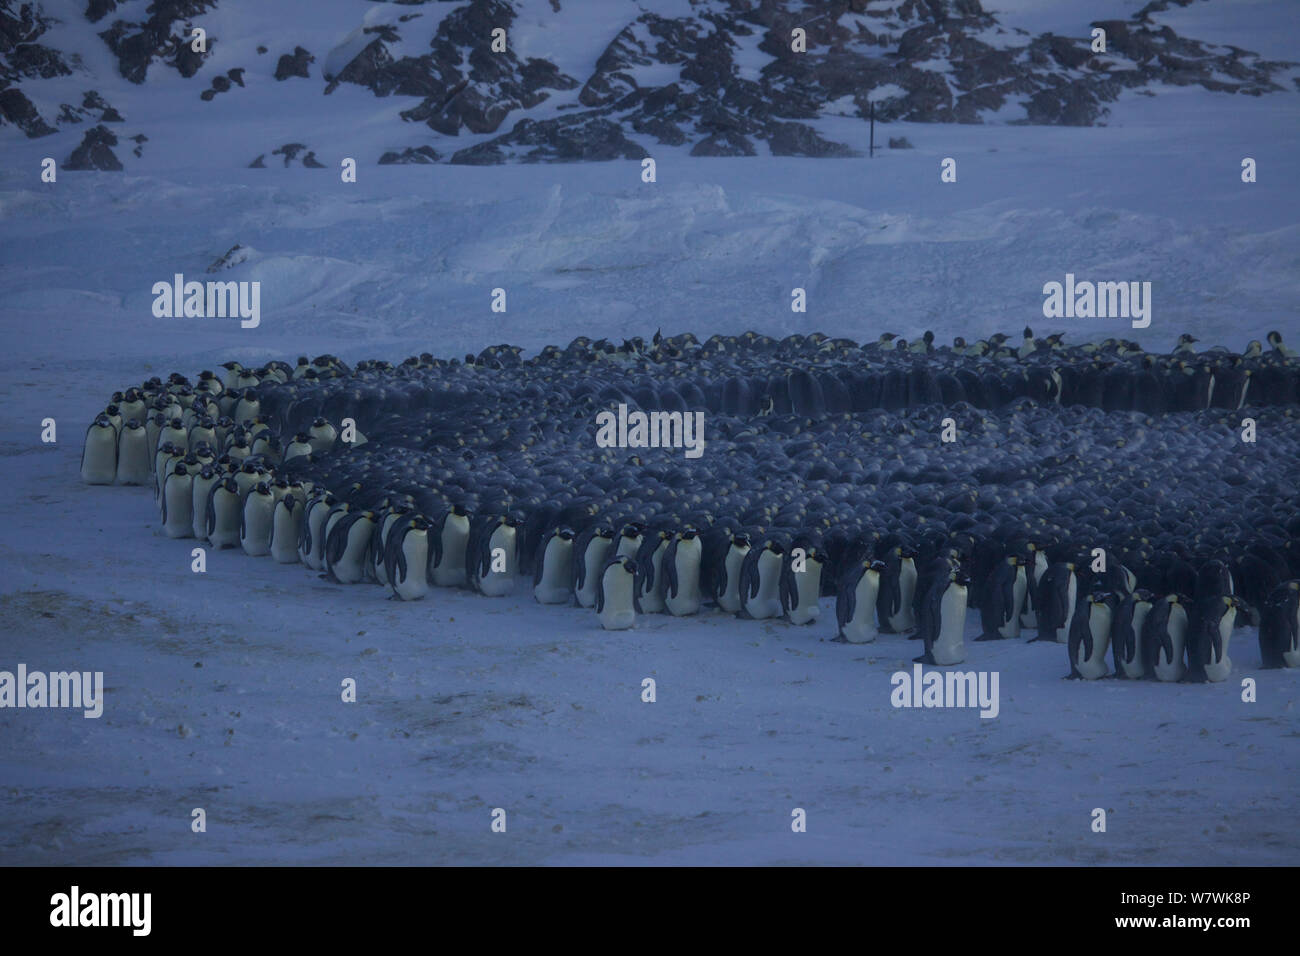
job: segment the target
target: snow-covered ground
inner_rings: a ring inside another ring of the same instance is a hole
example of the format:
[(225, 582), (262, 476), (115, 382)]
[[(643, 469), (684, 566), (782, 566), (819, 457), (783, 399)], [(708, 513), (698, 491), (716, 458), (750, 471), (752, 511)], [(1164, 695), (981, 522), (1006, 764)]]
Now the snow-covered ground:
[[(381, 588), (332, 586), (301, 567), (210, 551), (206, 575), (190, 573), (190, 543), (163, 539), (146, 490), (84, 486), (76, 474), (84, 428), (112, 391), (155, 374), (332, 351), (347, 359), (461, 354), (505, 341), (533, 349), (577, 335), (817, 331), (867, 340), (889, 330), (910, 337), (1064, 331), (1070, 340), (1120, 335), (1166, 349), (1184, 331), (1237, 348), (1275, 328), (1300, 341), (1299, 97), (1290, 93), (1249, 100), (1176, 89), (1119, 103), (1105, 128), (882, 126), (876, 139), (905, 134), (916, 147), (853, 160), (697, 159), (656, 148), (658, 182), (642, 183), (640, 165), (361, 168), (355, 185), (330, 170), (172, 168), (147, 176), (61, 172), (56, 185), (39, 182), (40, 143), (6, 141), (0, 189), (0, 437), (5, 494), (0, 497), (0, 668), (103, 670), (108, 694), (99, 721), (64, 711), (0, 710), (0, 863), (976, 863), (1297, 864), (1300, 673), (1260, 670), (1254, 630), (1239, 629), (1230, 650), (1239, 675), (1258, 680), (1258, 703), (1243, 703), (1238, 679), (1215, 685), (1065, 682), (1066, 650), (1056, 644), (968, 644), (965, 668), (1000, 673), (1000, 715), (890, 707), (890, 674), (910, 667), (918, 645), (894, 636), (862, 648), (833, 644), (833, 601), (817, 626), (643, 616), (635, 632), (603, 633), (591, 611), (536, 606), (527, 588), (499, 601), (442, 589), (415, 605), (387, 601)], [(221, 278), (262, 282), (262, 322), (153, 318), (151, 286), (180, 272), (194, 279), (236, 242), (254, 251)], [(1041, 286), (1065, 276), (1153, 282), (1154, 320), (1145, 331), (1118, 320), (1044, 321)], [(195, 150), (221, 149), (220, 128), (196, 127)], [(836, 136), (865, 149), (865, 126), (847, 119)], [(808, 289), (808, 314), (789, 312), (794, 286)], [(42, 418), (57, 419), (58, 444), (40, 444)], [(942, 158), (957, 159), (958, 183), (940, 183)], [(1259, 182), (1240, 182), (1244, 156), (1258, 160)], [(1091, 832), (1092, 808), (1108, 809), (1108, 832)], [(355, 678), (359, 702), (341, 703), (340, 681)], [(490, 311), (492, 288), (507, 289), (508, 312)], [(190, 832), (194, 807), (207, 810), (207, 833)], [(490, 832), (494, 807), (507, 810), (507, 833)], [(792, 809), (808, 811), (807, 833), (791, 832)], [(657, 702), (641, 702), (643, 678), (657, 681)]]

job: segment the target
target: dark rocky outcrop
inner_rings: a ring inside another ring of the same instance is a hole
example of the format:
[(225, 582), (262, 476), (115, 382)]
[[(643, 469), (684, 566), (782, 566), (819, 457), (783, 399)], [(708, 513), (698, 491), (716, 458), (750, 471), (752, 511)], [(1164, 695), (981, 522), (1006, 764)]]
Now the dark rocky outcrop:
[(75, 171), (95, 170), (108, 171), (120, 171), (124, 168), (111, 147), (118, 145), (118, 137), (104, 126), (100, 125), (88, 130), (80, 145), (74, 149), (64, 165), (64, 169)]

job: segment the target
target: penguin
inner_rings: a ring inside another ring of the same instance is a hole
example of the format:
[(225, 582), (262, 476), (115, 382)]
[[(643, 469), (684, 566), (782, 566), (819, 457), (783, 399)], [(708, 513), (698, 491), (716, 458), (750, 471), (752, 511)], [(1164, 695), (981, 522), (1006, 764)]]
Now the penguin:
[(275, 499), (267, 482), (260, 482), (244, 496), (240, 532), (240, 544), (245, 553), (251, 556), (264, 556), (270, 553), (270, 539), (273, 527)]
[(740, 571), (744, 561), (751, 549), (751, 541), (748, 534), (742, 532), (731, 536), (729, 544), (721, 559), (713, 570), (714, 600), (718, 607), (725, 612), (734, 614), (739, 612), (742, 608), (740, 588)]
[(634, 627), (636, 618), (635, 601), (637, 587), (637, 569), (632, 559), (617, 555), (603, 565), (600, 571), (592, 576), (596, 579), (596, 595), (595, 604), (598, 619), (605, 630), (622, 630)]
[(1070, 667), (1069, 679), (1083, 679), (1094, 680), (1107, 676), (1106, 653), (1110, 643), (1114, 612), (1118, 602), (1117, 596), (1111, 591), (1094, 591), (1085, 605), (1081, 606), (1072, 621), (1068, 644)]
[(1243, 607), (1241, 600), (1232, 595), (1219, 595), (1205, 598), (1197, 602), (1187, 641), (1188, 670), (1184, 678), (1187, 682), (1222, 682), (1231, 673), (1231, 660), (1228, 655), (1228, 646), (1239, 610)]
[(915, 551), (905, 545), (889, 548), (884, 559), (886, 569), (881, 578), (877, 610), (879, 621), (879, 630), (884, 633), (907, 633), (916, 629), (914, 609), (915, 589), (918, 575), (915, 563)]
[(314, 454), (322, 454), (332, 449), (338, 433), (332, 424), (323, 417), (317, 417), (308, 432), (308, 438)]
[(293, 439), (284, 449), (282, 461), (286, 463), (297, 457), (310, 456), (314, 451), (309, 434), (300, 432), (295, 435)]
[(498, 516), (483, 516), (479, 521), (467, 547), (467, 563), (470, 585), (473, 589), (487, 596), (503, 596), (513, 590), (518, 567), (517, 538), (517, 523), (512, 515)]
[(1072, 562), (1058, 562), (1049, 566), (1040, 583), (1037, 610), (1039, 627), (1037, 635), (1032, 641), (1053, 641), (1057, 643), (1068, 643), (1070, 629), (1081, 598), (1081, 581), (1077, 566)]
[(644, 537), (644, 528), (636, 523), (629, 523), (623, 529), (619, 537), (616, 554), (631, 558), (635, 560)]
[(334, 495), (328, 491), (309, 499), (305, 506), (300, 524), (301, 532), (298, 548), (300, 560), (312, 570), (324, 570), (325, 525), (331, 511), (338, 502)]
[(591, 608), (596, 605), (600, 573), (608, 562), (613, 545), (614, 531), (606, 526), (593, 525), (576, 537), (573, 550), (575, 598), (579, 606)]
[(148, 445), (148, 431), (137, 419), (128, 419), (124, 425), (118, 437), (118, 446), (116, 476), (117, 483), (123, 485), (139, 485), (148, 484), (153, 475), (151, 450)]
[(667, 608), (660, 594), (659, 584), (661, 579), (663, 560), (673, 535), (665, 529), (658, 532), (645, 534), (635, 559), (638, 582), (635, 598), (637, 614), (661, 613)]
[(399, 518), (390, 530), (386, 539), (385, 578), (395, 596), (404, 601), (413, 601), (423, 599), (430, 590), (427, 568), (429, 560), (429, 534), (431, 525), (422, 514), (409, 513)]
[(1021, 637), (1021, 615), (1024, 609), (1027, 590), (1027, 577), (1024, 558), (1017, 554), (1009, 554), (994, 568), (984, 592), (980, 613), (983, 632), (977, 641), (988, 641)]
[(156, 451), (154, 461), (154, 478), (153, 489), (156, 496), (160, 495), (167, 475), (170, 474), (176, 461), (181, 460), (183, 456), (171, 442), (162, 442)]
[(762, 619), (780, 616), (782, 612), (780, 597), (780, 578), (782, 573), (784, 549), (780, 542), (769, 538), (760, 546), (752, 548), (746, 556), (740, 570), (738, 583), (742, 606), (738, 616), (753, 619)]
[(81, 479), (89, 484), (113, 484), (116, 479), (118, 462), (118, 439), (117, 432), (108, 416), (101, 412), (89, 427), (86, 433), (81, 462)]
[(1151, 592), (1145, 589), (1136, 589), (1118, 605), (1112, 625), (1112, 654), (1116, 678), (1141, 679), (1146, 676), (1142, 641), (1143, 629), (1146, 619), (1153, 606), (1154, 598)]
[(702, 605), (701, 578), (702, 543), (696, 529), (688, 527), (674, 535), (668, 544), (661, 565), (660, 596), (668, 613), (674, 616), (688, 616), (698, 613)]
[(269, 543), (270, 554), (277, 563), (285, 564), (296, 563), (300, 560), (298, 545), (302, 530), (302, 520), (305, 509), (294, 494), (287, 494), (274, 505), (271, 536)]
[(942, 666), (958, 664), (964, 660), (964, 633), (968, 600), (969, 579), (962, 570), (953, 570), (946, 578), (935, 582), (924, 604), (918, 629), (925, 648), (923, 654), (915, 658), (913, 662)]
[(430, 524), (432, 555), (429, 565), (430, 582), (439, 587), (468, 587), (467, 554), (471, 528), (468, 512), (461, 505), (454, 505), (445, 511)]
[(365, 580), (369, 549), (376, 519), (375, 512), (348, 509), (347, 513), (340, 516), (332, 524), (327, 518), (324, 554), (326, 574), (333, 580), (342, 584), (357, 584)]
[[(411, 514), (411, 509), (404, 504), (395, 503), (387, 499), (378, 511), (379, 519), (374, 526), (367, 564), (368, 578), (386, 587), (390, 583), (387, 572), (387, 547), (390, 533), (398, 521)], [(427, 578), (427, 562), (421, 566)]]
[(1281, 583), (1270, 592), (1263, 605), (1258, 635), (1262, 667), (1267, 669), (1300, 667), (1300, 580), (1289, 580)]
[(838, 632), (833, 641), (851, 643), (868, 643), (876, 640), (878, 633), (876, 622), (876, 605), (880, 589), (881, 578), (886, 569), (884, 562), (865, 558), (847, 567), (837, 583), (836, 610)]
[(206, 538), (214, 548), (221, 549), (239, 546), (242, 515), (238, 486), (233, 478), (228, 477), (212, 487), (207, 510), (207, 529)]
[[(802, 625), (816, 623), (820, 613), (819, 601), (824, 563), (822, 552), (817, 548), (815, 540), (803, 535), (796, 537), (783, 559), (779, 593), (783, 612), (791, 624)], [(795, 571), (795, 556), (798, 551), (802, 552), (802, 570)]]
[(193, 536), (201, 540), (207, 540), (207, 519), (208, 505), (213, 487), (223, 479), (223, 473), (213, 465), (205, 465), (192, 480), (192, 494), (191, 507)]
[(1026, 595), (1024, 607), (1021, 613), (1021, 627), (1038, 630), (1037, 612), (1035, 604), (1041, 580), (1048, 567), (1048, 559), (1045, 551), (1034, 542), (1029, 542), (1026, 546), (1028, 557), (1026, 568)]
[(573, 569), (574, 532), (569, 527), (557, 527), (546, 534), (540, 543), (537, 557), (534, 563), (534, 597), (540, 604), (567, 604), (571, 599), (573, 588)]
[(164, 533), (170, 538), (184, 538), (193, 536), (193, 488), (194, 478), (183, 463), (178, 463), (171, 474), (167, 476), (161, 500), (162, 519)]
[(1144, 669), (1155, 681), (1172, 682), (1181, 680), (1186, 673), (1184, 656), (1188, 627), (1188, 617), (1183, 598), (1177, 594), (1168, 594), (1153, 604), (1144, 624), (1142, 636), (1142, 648), (1145, 655)]

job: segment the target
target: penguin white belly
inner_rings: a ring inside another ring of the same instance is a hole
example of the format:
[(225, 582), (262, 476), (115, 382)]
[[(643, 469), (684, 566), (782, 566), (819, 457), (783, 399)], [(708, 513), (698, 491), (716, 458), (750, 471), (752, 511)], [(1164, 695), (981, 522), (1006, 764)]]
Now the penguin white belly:
[[(517, 572), (516, 561), (516, 528), (502, 525), (494, 530), (489, 540), (489, 571), (479, 579), (479, 591), (486, 596), (503, 596), (513, 591)], [(504, 554), (504, 564), (500, 562)]]
[(954, 582), (945, 591), (940, 603), (940, 625), (938, 635), (931, 649), (931, 654), (936, 665), (949, 665), (961, 663), (964, 659), (964, 644), (963, 640), (967, 613), (967, 588)]
[(241, 545), (245, 553), (251, 556), (264, 556), (270, 553), (270, 539), (273, 526), (274, 508), (273, 498), (251, 493), (245, 500), (243, 522), (241, 533)]
[(1085, 645), (1081, 641), (1078, 648), (1078, 658), (1074, 663), (1077, 670), (1084, 679), (1094, 680), (1105, 676), (1108, 672), (1105, 657), (1109, 647), (1112, 615), (1110, 609), (1104, 605), (1090, 604), (1088, 627), (1092, 637), (1092, 654), (1087, 656)]
[(1222, 656), (1216, 658), (1213, 644), (1209, 649), (1210, 660), (1206, 664), (1205, 670), (1208, 680), (1214, 682), (1221, 682), (1230, 675), (1232, 663), (1228, 653), (1228, 647), (1236, 617), (1236, 612), (1235, 608), (1229, 608), (1220, 620), (1219, 629)]
[(241, 510), (238, 495), (221, 489), (213, 498), (209, 519), (212, 524), (212, 529), (208, 535), (208, 539), (212, 546), (218, 549), (239, 547), (240, 514)]
[(534, 596), (540, 604), (563, 604), (568, 603), (572, 589), (572, 542), (555, 535), (548, 541), (542, 560), (542, 578), (534, 587)]
[(841, 630), (846, 640), (851, 643), (867, 643), (875, 641), (878, 636), (878, 629), (876, 625), (876, 606), (879, 590), (879, 575), (875, 571), (867, 569), (862, 575), (855, 588), (855, 604), (853, 617), (845, 622)]
[(782, 615), (779, 591), (779, 580), (782, 562), (782, 557), (768, 550), (759, 556), (755, 571), (759, 579), (759, 590), (757, 596), (750, 598), (746, 597), (744, 605), (746, 611), (753, 619), (763, 619)]
[(899, 572), (899, 587), (901, 599), (901, 607), (889, 617), (890, 625), (896, 633), (905, 633), (915, 630), (916, 624), (913, 607), (917, 578), (917, 573), (914, 560), (908, 558), (901, 561)]
[(998, 629), (999, 634), (1005, 638), (1019, 638), (1021, 634), (1021, 618), (1025, 605), (1025, 599), (1027, 592), (1027, 581), (1024, 567), (1017, 567), (1013, 587), (1013, 603), (1010, 616), (1005, 624), (1001, 625)]
[(724, 560), (724, 565), (726, 572), (726, 587), (718, 594), (717, 601), (719, 607), (726, 612), (735, 614), (740, 611), (742, 606), (739, 590), (739, 577), (741, 566), (750, 548), (741, 549), (730, 547)]
[(410, 601), (422, 599), (430, 591), (427, 576), (428, 552), (428, 533), (418, 529), (409, 529), (402, 539), (401, 548), (405, 563), (405, 576), (396, 565), (394, 571), (396, 579), (392, 584), (393, 591), (403, 600)]
[(466, 554), (469, 532), (469, 521), (467, 516), (450, 514), (445, 519), (441, 536), (441, 561), (432, 570), (433, 584), (443, 587), (464, 587), (467, 583)]
[(291, 510), (283, 506), (278, 506), (274, 509), (270, 550), (273, 559), (279, 563), (297, 563), (300, 559), (298, 551), (298, 538), (300, 537), (302, 509), (296, 505)]
[(661, 541), (651, 556), (650, 561), (654, 575), (653, 584), (648, 586), (642, 583), (639, 597), (639, 605), (642, 613), (663, 613), (666, 609), (665, 603), (660, 595), (660, 583), (662, 579), (662, 566), (664, 554), (667, 549), (668, 541)]
[(143, 428), (124, 428), (120, 436), (117, 460), (116, 480), (121, 485), (138, 485), (147, 484), (152, 474), (152, 455), (147, 443), (147, 430)]
[(1187, 626), (1187, 615), (1180, 605), (1176, 605), (1171, 609), (1166, 627), (1172, 649), (1172, 659), (1166, 657), (1163, 647), (1157, 647), (1153, 670), (1158, 680), (1168, 682), (1180, 681), (1186, 672), (1185, 656), (1184, 652)]
[(583, 558), (585, 571), (583, 585), (576, 593), (577, 602), (583, 607), (594, 608), (597, 602), (597, 591), (599, 584), (599, 578), (611, 545), (610, 539), (594, 536), (587, 544)]
[(86, 432), (86, 446), (82, 453), (82, 481), (89, 485), (111, 485), (117, 478), (117, 432), (107, 424), (102, 428), (97, 425), (91, 425), (90, 430)]
[(675, 616), (686, 616), (698, 613), (702, 604), (702, 596), (700, 588), (700, 570), (702, 555), (701, 545), (698, 538), (693, 538), (689, 541), (679, 541), (675, 555), (676, 597), (664, 593), (664, 603), (669, 613)]
[(343, 553), (337, 561), (331, 563), (330, 571), (340, 583), (349, 584), (359, 583), (364, 580), (364, 565), (369, 548), (370, 539), (373, 531), (373, 523), (365, 518), (358, 518), (348, 529)]
[(1056, 643), (1068, 644), (1070, 630), (1077, 607), (1077, 590), (1078, 582), (1077, 575), (1071, 571), (1067, 584), (1066, 617), (1063, 627), (1056, 629)]
[(164, 533), (170, 538), (183, 538), (193, 536), (193, 480), (185, 476), (174, 476), (169, 476), (164, 495), (165, 509)]
[(634, 627), (636, 614), (633, 604), (635, 575), (627, 573), (618, 568), (616, 573), (609, 574), (604, 581), (603, 605), (597, 616), (603, 628), (607, 630), (622, 630)]
[(804, 572), (793, 574), (798, 594), (798, 607), (790, 610), (789, 617), (792, 624), (799, 625), (810, 624), (818, 620), (820, 613), (819, 603), (822, 566), (819, 562), (809, 561)]

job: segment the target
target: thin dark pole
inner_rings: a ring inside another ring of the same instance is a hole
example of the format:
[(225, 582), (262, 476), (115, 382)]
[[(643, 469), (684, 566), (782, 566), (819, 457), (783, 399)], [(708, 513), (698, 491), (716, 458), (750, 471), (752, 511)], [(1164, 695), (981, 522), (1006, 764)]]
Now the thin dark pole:
[(870, 103), (870, 137), (869, 158), (874, 158), (874, 99)]

